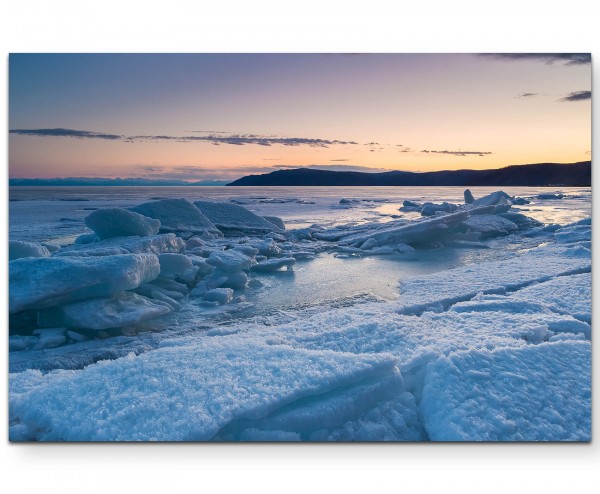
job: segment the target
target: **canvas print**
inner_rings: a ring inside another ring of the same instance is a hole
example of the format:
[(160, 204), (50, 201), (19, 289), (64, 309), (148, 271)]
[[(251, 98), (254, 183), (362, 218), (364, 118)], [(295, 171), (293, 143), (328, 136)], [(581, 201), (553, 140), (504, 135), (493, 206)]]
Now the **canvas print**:
[(340, 54), (15, 54), (9, 58), (9, 439), (14, 442), (60, 441), (369, 442), (591, 441), (591, 55), (586, 53)]

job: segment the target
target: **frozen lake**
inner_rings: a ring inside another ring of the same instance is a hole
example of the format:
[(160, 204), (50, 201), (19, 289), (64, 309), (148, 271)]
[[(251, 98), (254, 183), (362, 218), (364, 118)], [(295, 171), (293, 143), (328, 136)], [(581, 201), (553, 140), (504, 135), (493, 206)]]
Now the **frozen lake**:
[[(515, 204), (501, 200), (471, 208), (464, 205), (463, 187), (10, 187), (10, 240), (45, 243), (54, 251), (50, 259), (80, 262), (90, 267), (127, 257), (146, 263), (138, 275), (148, 280), (106, 300), (106, 287), (81, 303), (71, 298), (68, 286), (60, 295), (68, 313), (54, 302), (34, 302), (28, 288), (10, 288), (23, 299), (11, 320), (11, 435), (12, 439), (325, 440), (527, 439), (527, 410), (514, 422), (498, 422), (491, 437), (469, 422), (467, 409), (456, 427), (448, 425), (452, 412), (435, 401), (444, 395), (444, 378), (456, 367), (465, 371), (447, 384), (455, 393), (486, 407), (486, 396), (459, 387), (461, 380), (477, 379), (472, 361), (506, 370), (523, 356), (535, 363), (535, 369), (519, 369), (517, 375), (533, 375), (532, 387), (554, 389), (540, 398), (544, 404), (565, 387), (590, 386), (586, 369), (591, 317), (590, 188), (504, 188)], [(183, 231), (131, 240), (118, 238), (70, 246), (80, 236), (92, 233), (83, 220), (99, 208), (130, 208), (149, 201), (180, 198), (242, 206), (259, 217), (279, 217), (287, 229), (259, 235), (248, 231), (219, 237)], [(586, 396), (577, 410), (563, 411), (575, 427), (558, 434), (548, 423), (539, 435), (556, 440), (586, 440)], [(75, 413), (90, 429), (75, 428), (56, 414), (68, 403), (67, 388), (81, 393)], [(116, 415), (125, 417), (110, 424), (112, 432), (98, 426), (96, 395), (103, 396)], [(568, 357), (563, 380), (548, 386), (546, 366), (563, 365), (562, 356)], [(193, 281), (188, 272), (157, 279), (157, 253), (163, 274), (181, 264), (195, 268)], [(511, 399), (523, 401), (517, 378), (498, 384)], [(205, 419), (195, 422), (177, 411), (201, 404)], [(430, 217), (421, 215), (422, 204), (431, 202), (451, 209)], [(19, 283), (27, 284), (27, 260), (19, 261)], [(476, 199), (490, 195), (496, 188), (471, 188)], [(103, 321), (116, 302), (118, 325)], [(169, 416), (170, 423), (144, 428), (159, 415)], [(153, 395), (146, 413), (131, 412)], [(114, 388), (98, 389), (98, 383), (116, 378)], [(140, 320), (143, 311), (160, 311), (161, 316)], [(207, 391), (211, 388), (223, 397), (219, 401)], [(65, 283), (78, 283), (76, 271)], [(130, 273), (117, 283), (132, 283)], [(418, 208), (404, 207), (405, 200), (417, 204)], [(481, 352), (465, 357), (454, 352)], [(140, 366), (148, 373), (140, 382)], [(129, 311), (137, 322), (127, 324)], [(123, 402), (118, 392), (131, 395)], [(114, 270), (132, 268), (115, 264)]]

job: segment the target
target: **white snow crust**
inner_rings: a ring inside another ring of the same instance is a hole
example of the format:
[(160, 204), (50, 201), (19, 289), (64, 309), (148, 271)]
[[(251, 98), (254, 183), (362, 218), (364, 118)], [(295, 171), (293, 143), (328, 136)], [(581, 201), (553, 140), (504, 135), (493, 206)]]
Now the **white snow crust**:
[(462, 352), (438, 359), (428, 367), (420, 406), (426, 430), (433, 441), (591, 441), (591, 346), (589, 342), (573, 341), (561, 341), (531, 346)]

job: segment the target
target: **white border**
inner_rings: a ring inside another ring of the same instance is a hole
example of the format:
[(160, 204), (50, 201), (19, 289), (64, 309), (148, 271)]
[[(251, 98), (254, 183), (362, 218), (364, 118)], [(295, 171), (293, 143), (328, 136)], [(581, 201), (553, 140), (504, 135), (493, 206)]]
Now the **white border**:
[[(8, 52), (489, 52), (593, 52), (598, 50), (598, 2), (573, 0), (568, 2), (508, 0), (501, 1), (425, 0), (418, 2), (304, 0), (300, 2), (227, 0), (216, 6), (197, 0), (146, 1), (106, 0), (91, 3), (84, 0), (5, 0), (0, 8), (0, 36), (2, 44), (1, 106), (6, 109)], [(7, 443), (6, 342), (7, 328), (3, 325), (0, 386), (2, 390), (0, 464), (2, 483), (12, 491), (94, 492), (131, 490), (155, 492), (191, 490), (202, 492), (312, 492), (378, 492), (390, 489), (399, 491), (516, 492), (589, 492), (600, 484), (599, 438), (592, 445), (204, 445), (11, 445)], [(0, 201), (7, 206), (7, 122), (4, 118), (0, 135), (5, 166)], [(0, 250), (2, 261), (2, 314), (6, 316), (6, 236)], [(8, 231), (6, 208), (0, 216), (2, 233)], [(599, 392), (594, 379), (594, 397)], [(594, 342), (595, 361), (599, 352)]]

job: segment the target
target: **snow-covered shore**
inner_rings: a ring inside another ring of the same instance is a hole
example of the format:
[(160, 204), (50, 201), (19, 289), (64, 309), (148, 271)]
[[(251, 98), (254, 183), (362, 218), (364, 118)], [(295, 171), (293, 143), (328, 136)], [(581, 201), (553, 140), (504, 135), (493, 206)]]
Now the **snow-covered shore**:
[[(587, 441), (591, 439), (591, 222), (588, 218), (569, 225), (544, 224), (512, 207), (523, 200), (496, 192), (464, 204), (405, 204), (419, 219), (401, 217), (383, 221), (310, 226), (288, 230), (281, 219), (254, 214), (237, 201), (215, 202), (166, 199), (129, 208), (90, 211), (85, 223), (96, 233), (81, 235), (73, 245), (11, 241), (9, 310), (11, 314), (10, 436), (12, 440), (251, 440), (373, 441), (378, 440), (551, 440)], [(190, 328), (190, 313), (196, 326), (207, 315), (253, 304), (245, 291), (260, 290), (267, 279), (327, 253), (340, 257), (406, 257), (441, 246), (474, 251), (495, 249), (500, 241), (521, 247), (506, 254), (434, 272), (401, 277), (396, 300), (343, 304), (296, 311), (273, 318), (244, 317), (221, 324), (205, 319), (201, 329)], [(344, 213), (358, 205), (360, 200), (346, 199), (336, 205)]]

